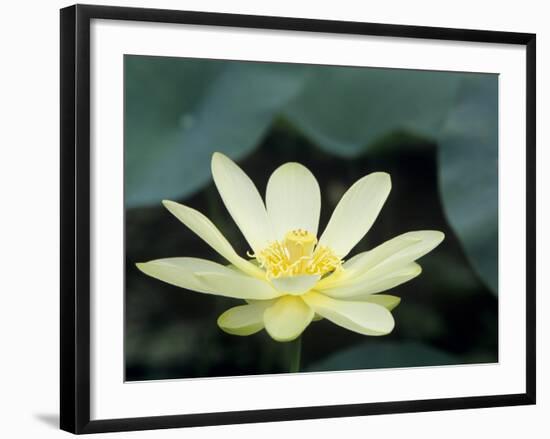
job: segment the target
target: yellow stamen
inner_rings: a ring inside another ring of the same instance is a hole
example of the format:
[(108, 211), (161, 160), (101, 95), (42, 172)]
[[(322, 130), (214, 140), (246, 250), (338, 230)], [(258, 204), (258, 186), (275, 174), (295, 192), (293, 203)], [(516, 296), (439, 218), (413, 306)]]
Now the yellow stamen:
[(341, 269), (342, 261), (334, 253), (330, 248), (317, 245), (317, 239), (313, 234), (306, 230), (298, 229), (290, 231), (286, 234), (282, 242), (276, 241), (272, 243), (258, 254), (251, 255), (257, 259), (261, 267), (266, 268), (267, 278), (274, 278), (290, 276), (309, 275), (318, 275), (322, 276), (330, 272)]

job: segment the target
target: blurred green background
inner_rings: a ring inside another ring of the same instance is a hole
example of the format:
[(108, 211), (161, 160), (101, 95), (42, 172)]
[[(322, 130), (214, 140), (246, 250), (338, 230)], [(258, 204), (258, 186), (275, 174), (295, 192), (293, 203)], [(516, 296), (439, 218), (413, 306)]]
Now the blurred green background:
[(217, 316), (240, 301), (186, 291), (145, 276), (134, 267), (136, 262), (176, 256), (191, 256), (226, 262), (161, 206), (161, 199), (171, 199), (191, 206), (208, 215), (241, 254), (249, 250), (213, 185), (210, 170), (211, 153), (219, 151), (236, 160), (263, 193), (270, 173), (283, 162), (297, 161), (308, 167), (319, 180), (322, 193), (321, 231), (340, 197), (353, 182), (373, 170), (390, 172), (394, 189), (369, 234), (351, 253), (361, 252), (409, 230), (434, 229), (444, 231), (447, 237), (437, 249), (419, 261), (424, 270), (419, 277), (391, 291), (403, 300), (394, 313), (397, 328), (387, 337), (363, 337), (324, 320), (312, 323), (302, 336), (302, 371), (314, 371), (498, 362), (498, 198), (498, 75), (484, 74), (191, 59), (125, 55), (125, 202), (126, 268), (125, 339), (126, 380), (143, 380), (287, 372), (290, 352), (289, 344), (274, 342), (264, 331), (248, 337), (227, 336), (216, 325)]

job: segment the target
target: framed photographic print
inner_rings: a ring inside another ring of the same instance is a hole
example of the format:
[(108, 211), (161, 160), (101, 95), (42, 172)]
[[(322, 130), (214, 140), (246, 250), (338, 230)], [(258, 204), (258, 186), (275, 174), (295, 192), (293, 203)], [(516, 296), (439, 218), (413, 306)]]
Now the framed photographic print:
[(516, 405), (535, 403), (535, 38), (533, 34), (196, 12), (78, 5), (61, 11), (61, 428), (74, 433), (86, 433)]

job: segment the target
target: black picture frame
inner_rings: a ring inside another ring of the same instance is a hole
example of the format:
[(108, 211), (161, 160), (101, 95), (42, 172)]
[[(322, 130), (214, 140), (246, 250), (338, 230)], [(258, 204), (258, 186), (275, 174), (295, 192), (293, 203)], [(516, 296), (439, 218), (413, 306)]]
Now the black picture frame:
[[(61, 276), (60, 423), (61, 429), (77, 434), (182, 427), (369, 415), (534, 404), (536, 399), (535, 305), (536, 209), (535, 175), (536, 47), (536, 34), (460, 29), (306, 19), (104, 6), (74, 5), (61, 10), (60, 30), (61, 112), (61, 189)], [(90, 149), (90, 23), (91, 19), (121, 20), (315, 32), (495, 43), (522, 45), (526, 47), (526, 156), (527, 162), (526, 263), (526, 392), (517, 394), (325, 406), (143, 417), (122, 419), (90, 420)]]

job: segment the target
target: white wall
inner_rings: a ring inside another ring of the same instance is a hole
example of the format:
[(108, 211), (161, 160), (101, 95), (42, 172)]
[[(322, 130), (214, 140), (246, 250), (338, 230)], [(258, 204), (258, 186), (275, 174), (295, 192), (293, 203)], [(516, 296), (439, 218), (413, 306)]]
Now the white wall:
[[(59, 206), (58, 183), (58, 9), (71, 3), (56, 0), (47, 2), (27, 1), (3, 3), (1, 18), (0, 87), (1, 128), (0, 133), (0, 268), (0, 294), (4, 299), (0, 308), (0, 430), (2, 437), (50, 438), (66, 435), (55, 427), (58, 408), (58, 210)], [(539, 182), (538, 193), (538, 270), (540, 274), (538, 285), (539, 402), (537, 406), (323, 420), (118, 434), (112, 437), (165, 437), (214, 438), (219, 436), (249, 438), (296, 437), (300, 434), (310, 434), (317, 437), (399, 438), (404, 437), (440, 438), (517, 437), (548, 438), (550, 428), (543, 415), (550, 413), (549, 380), (543, 369), (548, 368), (550, 326), (541, 312), (550, 303), (543, 293), (550, 288), (550, 280), (544, 272), (550, 261), (550, 234), (545, 226), (550, 220), (549, 196), (550, 174), (542, 175), (550, 163), (548, 148), (539, 148), (538, 157)], [(302, 1), (204, 0), (113, 1), (103, 0), (102, 4), (274, 15), (529, 32), (538, 33), (538, 146), (549, 144), (549, 129), (542, 123), (549, 118), (550, 37), (549, 14), (543, 1), (525, 0), (521, 2), (483, 1), (409, 1), (361, 2), (350, 0), (323, 3)]]

